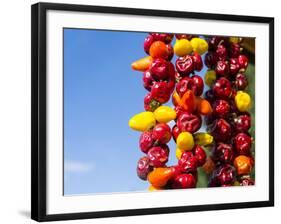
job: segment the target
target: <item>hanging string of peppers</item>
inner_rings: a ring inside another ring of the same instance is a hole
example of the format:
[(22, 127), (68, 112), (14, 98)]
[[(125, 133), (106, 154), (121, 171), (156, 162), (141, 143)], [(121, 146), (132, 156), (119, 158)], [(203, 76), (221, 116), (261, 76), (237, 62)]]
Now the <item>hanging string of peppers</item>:
[[(139, 148), (144, 154), (137, 163), (137, 174), (142, 180), (146, 180), (150, 183), (149, 190), (194, 188), (197, 184), (198, 176), (198, 168), (202, 167), (209, 177), (209, 186), (228, 186), (238, 184), (253, 184), (253, 180), (249, 177), (253, 164), (253, 158), (249, 156), (250, 152), (252, 139), (247, 132), (251, 125), (251, 119), (248, 113), (251, 103), (251, 98), (244, 90), (247, 86), (247, 80), (244, 74), (248, 63), (247, 57), (241, 54), (239, 39), (218, 37), (201, 38), (197, 36), (184, 34), (177, 34), (174, 46), (172, 46), (173, 34), (151, 33), (144, 39), (144, 51), (149, 55), (132, 63), (132, 69), (143, 72), (143, 86), (148, 92), (144, 99), (144, 107), (145, 111), (135, 115), (129, 121), (129, 126), (134, 130), (142, 132), (139, 141)], [(173, 166), (167, 166), (170, 150), (167, 144), (173, 138), (176, 144), (175, 155), (179, 162)], [(210, 88), (205, 94), (205, 99), (202, 95), (204, 90), (204, 80), (195, 72), (200, 72), (203, 67), (203, 61), (201, 55), (205, 54), (205, 64), (209, 69), (205, 75), (205, 82)], [(207, 132), (199, 132), (203, 122), (202, 117), (207, 125)], [(172, 97), (173, 108), (165, 105)], [(175, 66), (171, 61), (174, 55), (179, 57), (175, 60)], [(174, 126), (170, 128), (169, 124), (174, 121)]]

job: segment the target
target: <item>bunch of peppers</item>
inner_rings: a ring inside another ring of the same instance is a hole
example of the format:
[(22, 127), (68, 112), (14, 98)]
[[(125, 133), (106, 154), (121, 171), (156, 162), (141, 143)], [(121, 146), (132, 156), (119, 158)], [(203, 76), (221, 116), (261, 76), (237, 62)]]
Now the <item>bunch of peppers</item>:
[[(143, 72), (143, 86), (149, 92), (144, 98), (144, 111), (132, 117), (129, 122), (129, 126), (134, 130), (142, 132), (139, 141), (139, 146), (141, 150), (145, 155), (138, 160), (137, 167), (137, 175), (143, 180), (148, 180), (150, 184), (149, 190), (195, 188), (197, 181), (197, 167), (203, 167), (207, 174), (211, 174), (215, 166), (213, 160), (214, 157), (207, 157), (205, 148), (213, 144), (213, 135), (217, 136), (215, 132), (206, 133), (202, 132), (198, 132), (202, 124), (202, 116), (205, 116), (207, 121), (211, 117), (216, 114), (216, 110), (208, 94), (207, 100), (202, 97), (204, 86), (204, 82), (202, 78), (194, 73), (201, 71), (203, 67), (203, 63), (201, 55), (207, 53), (209, 45), (206, 40), (193, 35), (183, 34), (177, 34), (174, 46), (170, 45), (175, 35), (160, 33), (151, 33), (144, 39), (144, 51), (149, 55), (132, 63), (132, 69)], [(170, 150), (167, 143), (173, 138), (177, 146), (175, 153), (178, 160), (178, 164), (171, 166), (167, 166)], [(172, 95), (173, 108), (163, 105), (169, 101)], [(205, 81), (210, 79), (212, 71), (208, 71), (205, 78)], [(175, 67), (171, 61), (175, 53), (178, 57), (175, 62)], [(173, 120), (175, 124), (171, 130), (169, 125)], [(211, 183), (215, 183), (213, 175), (210, 175)], [(220, 140), (215, 137), (216, 142)]]
[(248, 83), (245, 73), (248, 66), (248, 57), (242, 53), (241, 38), (230, 38), (217, 36), (213, 36), (208, 39), (209, 50), (205, 58), (205, 64), (209, 69), (205, 75), (205, 82), (211, 87), (204, 95), (212, 105), (213, 111), (210, 115), (206, 116), (205, 120), (209, 130), (216, 142), (212, 149), (211, 158), (209, 161), (209, 166), (206, 166), (206, 171), (210, 173), (209, 184), (210, 187), (218, 186), (249, 185), (254, 185), (254, 181), (250, 176), (254, 163), (254, 159), (251, 151), (253, 139), (249, 133), (251, 126), (251, 117), (249, 112), (251, 105), (251, 96), (246, 92)]

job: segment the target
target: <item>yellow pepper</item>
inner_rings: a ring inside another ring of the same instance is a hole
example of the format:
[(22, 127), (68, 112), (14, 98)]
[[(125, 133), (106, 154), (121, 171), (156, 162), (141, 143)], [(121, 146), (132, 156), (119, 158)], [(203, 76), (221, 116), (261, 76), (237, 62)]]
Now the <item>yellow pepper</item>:
[(129, 127), (133, 129), (133, 130), (140, 131), (146, 131), (152, 128), (156, 125), (156, 120), (153, 113), (148, 111), (144, 112), (142, 112), (132, 117), (129, 121)]
[(197, 144), (203, 146), (207, 146), (213, 143), (213, 136), (207, 133), (195, 133), (194, 136), (195, 144)]
[(208, 70), (205, 74), (204, 79), (206, 84), (210, 87), (212, 86), (216, 79), (216, 72), (213, 70)]
[(192, 38), (190, 42), (192, 46), (194, 52), (196, 52), (201, 55), (205, 53), (208, 49), (208, 42), (207, 44), (206, 40), (196, 37), (194, 38)]
[(192, 53), (192, 46), (189, 40), (185, 39), (179, 39), (181, 40), (176, 40), (174, 47), (174, 52), (177, 56), (181, 57), (186, 55)]
[(240, 186), (240, 185), (239, 181), (235, 181), (233, 185), (234, 186)]
[(242, 40), (242, 38), (240, 37), (230, 37), (229, 40), (231, 43), (240, 43)]
[(188, 151), (192, 150), (192, 149), (194, 146), (194, 142), (193, 135), (189, 132), (181, 132), (177, 138), (176, 143), (178, 148), (179, 148), (184, 151)]
[(251, 99), (250, 95), (245, 92), (241, 91), (238, 91), (235, 97), (235, 103), (238, 110), (242, 112), (245, 112), (249, 110), (251, 105)]
[(154, 112), (154, 116), (156, 120), (160, 123), (167, 123), (175, 119), (176, 119), (176, 113), (174, 109), (168, 106), (161, 106), (157, 108)]
[(176, 158), (179, 160), (181, 157), (183, 152), (180, 148), (176, 148)]

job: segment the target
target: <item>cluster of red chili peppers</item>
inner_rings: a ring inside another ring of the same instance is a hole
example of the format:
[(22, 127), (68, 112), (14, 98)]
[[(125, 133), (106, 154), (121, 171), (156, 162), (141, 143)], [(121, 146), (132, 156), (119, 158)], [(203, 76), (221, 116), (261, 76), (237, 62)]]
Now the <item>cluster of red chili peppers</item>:
[(254, 159), (252, 153), (252, 145), (253, 139), (249, 133), (251, 126), (251, 116), (249, 112), (251, 105), (251, 97), (246, 91), (248, 86), (248, 82), (245, 73), (248, 66), (248, 57), (241, 53), (242, 49), (240, 43), (243, 39), (239, 38), (229, 38), (216, 36), (209, 38), (208, 43), (209, 49), (205, 59), (205, 63), (209, 70), (206, 74), (205, 79), (211, 88), (204, 94), (208, 100), (212, 105), (213, 112), (205, 118), (208, 129), (214, 138), (216, 142), (212, 150), (211, 158), (215, 165), (215, 169), (211, 173), (209, 181), (209, 186), (254, 185), (254, 181), (250, 176), (254, 163)]
[[(134, 116), (129, 120), (129, 126), (133, 129), (142, 132), (139, 141), (139, 146), (145, 156), (141, 157), (137, 165), (137, 174), (143, 180), (148, 180), (150, 184), (149, 190), (196, 188), (198, 176), (198, 168), (201, 167), (209, 177), (209, 186), (249, 185), (255, 183), (249, 176), (253, 166), (253, 159), (250, 155), (252, 139), (247, 132), (251, 126), (251, 120), (249, 111), (251, 100), (249, 95), (243, 91), (247, 86), (247, 79), (244, 73), (248, 64), (248, 58), (242, 54), (238, 38), (215, 37), (201, 38), (197, 36), (184, 34), (177, 34), (174, 46), (172, 46), (173, 34), (151, 33), (144, 40), (144, 51), (149, 55), (132, 63), (132, 69), (143, 72), (143, 86), (148, 92), (144, 99), (144, 111)], [(179, 163), (172, 166), (167, 166), (170, 150), (167, 144), (173, 136), (177, 146), (175, 153)], [(204, 82), (202, 78), (194, 73), (201, 71), (203, 67), (202, 55), (206, 53), (204, 62), (209, 69), (205, 76), (205, 83), (211, 87), (205, 94), (203, 99)], [(198, 132), (202, 125), (202, 116), (205, 116), (205, 121), (208, 126), (208, 132)], [(172, 95), (173, 108), (162, 105), (169, 101)], [(174, 55), (178, 55), (174, 66), (171, 61)], [(169, 123), (174, 120), (175, 124), (171, 130)]]

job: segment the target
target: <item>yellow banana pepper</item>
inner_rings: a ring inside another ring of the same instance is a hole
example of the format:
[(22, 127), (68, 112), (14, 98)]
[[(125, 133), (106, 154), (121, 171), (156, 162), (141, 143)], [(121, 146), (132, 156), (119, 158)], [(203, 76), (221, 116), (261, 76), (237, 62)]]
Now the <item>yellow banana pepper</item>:
[(176, 113), (174, 109), (168, 106), (161, 106), (157, 108), (154, 112), (154, 116), (156, 120), (160, 123), (167, 123), (175, 119), (176, 119)]
[(132, 117), (129, 121), (129, 127), (134, 130), (139, 131), (146, 131), (152, 128), (156, 125), (156, 120), (153, 113), (148, 111), (144, 112), (142, 112)]

